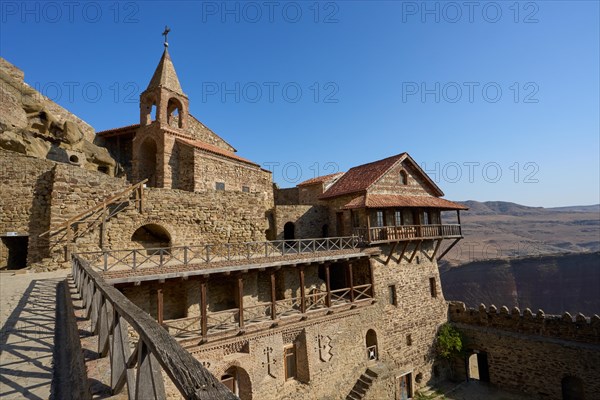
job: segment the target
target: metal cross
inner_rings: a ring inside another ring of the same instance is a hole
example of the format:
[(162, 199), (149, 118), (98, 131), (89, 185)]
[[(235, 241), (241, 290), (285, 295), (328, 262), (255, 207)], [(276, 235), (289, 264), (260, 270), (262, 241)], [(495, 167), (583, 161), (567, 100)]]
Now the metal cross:
[(165, 26), (165, 29), (163, 33), (161, 34), (165, 37), (164, 42), (165, 47), (168, 46), (168, 35), (170, 31), (170, 28), (167, 26)]

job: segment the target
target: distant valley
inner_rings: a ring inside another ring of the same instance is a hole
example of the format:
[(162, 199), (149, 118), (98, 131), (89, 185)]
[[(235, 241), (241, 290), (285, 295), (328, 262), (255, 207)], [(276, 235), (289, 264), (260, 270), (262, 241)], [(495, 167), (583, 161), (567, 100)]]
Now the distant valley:
[[(535, 313), (539, 307), (547, 313), (558, 314), (568, 311), (573, 314), (581, 312), (587, 315), (600, 314), (600, 205), (549, 208), (529, 207), (507, 202), (487, 202), (467, 201), (468, 211), (460, 213), (464, 238), (449, 252), (439, 264), (442, 283), (446, 299), (463, 301), (474, 308), (481, 303), (488, 305), (531, 308)], [(449, 224), (455, 216), (449, 212), (444, 218)]]

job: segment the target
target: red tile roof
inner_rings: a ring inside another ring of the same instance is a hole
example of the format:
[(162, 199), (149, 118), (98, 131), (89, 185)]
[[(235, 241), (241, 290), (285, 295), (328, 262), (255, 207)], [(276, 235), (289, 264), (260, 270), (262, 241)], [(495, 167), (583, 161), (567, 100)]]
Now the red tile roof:
[(347, 194), (356, 193), (364, 191), (375, 182), (384, 174), (399, 160), (406, 157), (407, 153), (402, 153), (397, 155), (373, 162), (352, 168), (347, 172), (322, 195), (321, 198), (328, 198), (335, 197)]
[(194, 147), (201, 150), (207, 151), (207, 152), (222, 156), (239, 161), (255, 166), (259, 166), (259, 165), (249, 160), (236, 155), (234, 153), (206, 143), (201, 141), (196, 140), (192, 140), (181, 138), (177, 138), (176, 140), (183, 143)]
[(96, 135), (103, 136), (113, 136), (118, 133), (124, 133), (127, 131), (139, 128), (141, 124), (137, 123), (139, 124), (134, 124), (126, 126), (110, 129), (102, 131), (96, 133)]
[(358, 196), (352, 200), (343, 207), (345, 209), (362, 208), (366, 207), (371, 208), (404, 207), (423, 207), (436, 208), (448, 210), (469, 210), (465, 205), (437, 197), (427, 196), (413, 196), (393, 195), (369, 194)]
[(317, 177), (303, 181), (296, 186), (300, 187), (303, 186), (307, 186), (319, 183), (324, 183), (335, 178), (340, 176), (344, 174), (343, 172), (337, 172), (339, 173), (335, 173)]

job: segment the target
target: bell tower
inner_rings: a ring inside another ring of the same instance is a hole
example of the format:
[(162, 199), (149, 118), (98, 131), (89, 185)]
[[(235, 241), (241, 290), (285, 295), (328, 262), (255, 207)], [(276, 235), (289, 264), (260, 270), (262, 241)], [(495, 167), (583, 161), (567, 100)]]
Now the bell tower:
[(165, 26), (164, 37), (164, 51), (147, 88), (140, 96), (140, 125), (133, 141), (133, 170), (136, 181), (147, 179), (147, 187), (170, 188), (175, 187), (179, 169), (175, 136), (185, 135), (189, 112), (189, 102), (187, 97), (183, 92), (172, 61), (169, 55), (167, 37), (170, 29)]

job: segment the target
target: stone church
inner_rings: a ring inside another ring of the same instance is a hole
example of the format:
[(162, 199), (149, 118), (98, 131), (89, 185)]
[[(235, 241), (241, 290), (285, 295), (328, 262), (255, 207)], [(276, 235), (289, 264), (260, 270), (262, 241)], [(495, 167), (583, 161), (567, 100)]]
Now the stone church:
[[(449, 309), (457, 323), (492, 326), (497, 310), (466, 310), (455, 304), (449, 307), (442, 294), (437, 261), (462, 238), (460, 215), (465, 206), (442, 198), (443, 192), (407, 153), (401, 153), (338, 173), (314, 178), (286, 190), (273, 185), (271, 173), (238, 154), (235, 148), (190, 114), (190, 101), (183, 90), (166, 46), (147, 88), (140, 96), (139, 123), (95, 133), (92, 127), (26, 85), (22, 71), (1, 59), (0, 176), (0, 268), (44, 270), (73, 266), (78, 286), (99, 280), (115, 288), (166, 330), (175, 342), (203, 364), (214, 380), (241, 399), (412, 399), (417, 389), (445, 378), (449, 367), (436, 356), (435, 339), (440, 326), (449, 321)], [(581, 330), (563, 339), (572, 341), (565, 357), (580, 360), (571, 366), (555, 365), (546, 369), (547, 378), (560, 383), (566, 371), (587, 383), (581, 390), (591, 399), (600, 389), (588, 367), (598, 361), (597, 337), (600, 318), (563, 322), (565, 326), (580, 324)], [(505, 378), (502, 352), (480, 336), (477, 351), (489, 351), (489, 381), (511, 388), (515, 383)], [(110, 300), (93, 288), (89, 300), (84, 300), (101, 338), (116, 335), (117, 329), (101, 330)], [(163, 367), (164, 388), (159, 384), (156, 397), (179, 396), (180, 387)], [(512, 326), (505, 317), (494, 329), (524, 330), (521, 320), (530, 316), (512, 313)], [(128, 377), (107, 383), (115, 392), (126, 390), (133, 397)], [(76, 268), (81, 264), (98, 274), (98, 278), (83, 278)], [(98, 352), (114, 359), (114, 346)], [(547, 398), (561, 398), (551, 388)], [(583, 354), (583, 347), (592, 345), (593, 351)], [(129, 330), (131, 339), (142, 334)], [(528, 392), (529, 386), (520, 384), (519, 389)], [(536, 323), (546, 324), (543, 315)]]

